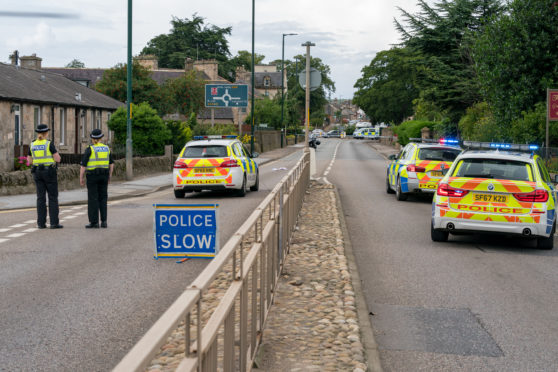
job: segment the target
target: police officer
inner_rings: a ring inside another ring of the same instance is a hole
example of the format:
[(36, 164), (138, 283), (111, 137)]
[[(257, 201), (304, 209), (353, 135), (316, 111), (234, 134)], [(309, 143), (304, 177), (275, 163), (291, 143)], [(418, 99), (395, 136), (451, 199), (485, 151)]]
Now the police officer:
[(36, 187), (37, 197), (37, 224), (39, 229), (46, 228), (47, 207), (46, 204), (46, 195), (48, 192), (48, 209), (51, 229), (64, 228), (59, 223), (58, 187), (57, 178), (57, 165), (61, 160), (60, 155), (52, 142), (47, 140), (49, 129), (46, 124), (41, 124), (36, 127), (37, 139), (31, 143), (30, 150), (30, 154), (27, 158), (28, 162), (32, 164), (31, 170)]
[(101, 222), (100, 228), (107, 228), (107, 215), (108, 185), (112, 176), (114, 164), (109, 147), (99, 141), (104, 135), (100, 129), (95, 129), (91, 131), (92, 144), (85, 151), (82, 158), (80, 170), (80, 182), (81, 186), (85, 185), (84, 174), (87, 179), (88, 201), (88, 212), (89, 224), (84, 227), (88, 228), (99, 228), (99, 213)]

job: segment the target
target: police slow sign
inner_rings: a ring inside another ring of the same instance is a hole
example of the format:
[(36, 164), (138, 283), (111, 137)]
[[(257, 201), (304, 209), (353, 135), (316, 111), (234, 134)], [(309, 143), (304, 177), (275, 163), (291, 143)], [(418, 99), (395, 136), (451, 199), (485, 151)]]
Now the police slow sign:
[(154, 216), (154, 230), (156, 251), (155, 258), (164, 257), (196, 257), (211, 258), (215, 256), (218, 250), (217, 210), (218, 204), (173, 205), (165, 204), (154, 204), (155, 211)]

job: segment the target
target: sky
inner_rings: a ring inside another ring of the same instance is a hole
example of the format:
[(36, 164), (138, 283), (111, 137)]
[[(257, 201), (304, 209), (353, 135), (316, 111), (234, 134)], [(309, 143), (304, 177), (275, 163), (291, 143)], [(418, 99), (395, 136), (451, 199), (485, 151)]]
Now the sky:
[[(293, 59), (294, 55), (305, 54), (305, 47), (300, 46), (308, 40), (317, 45), (311, 48), (311, 55), (321, 59), (324, 64), (329, 65), (336, 90), (330, 98), (348, 99), (353, 97), (355, 81), (362, 76), (361, 69), (370, 63), (377, 52), (388, 49), (400, 40), (394, 25), (394, 18), (402, 18), (398, 7), (413, 13), (417, 10), (417, 0), (255, 0), (255, 53), (265, 55), (264, 64), (281, 58), (282, 33), (296, 33), (297, 35), (285, 37), (285, 59)], [(125, 63), (127, 56), (127, 0), (21, 0), (5, 2), (0, 9), (0, 34), (4, 35), (0, 40), (0, 62), (9, 63), (9, 56), (16, 49), (22, 57), (34, 54), (42, 58), (42, 67), (63, 67), (75, 58), (82, 61), (86, 67), (110, 68), (119, 63)], [(230, 51), (233, 57), (240, 50), (251, 51), (252, 19), (252, 0), (199, 0), (195, 1), (175, 0), (133, 0), (133, 27), (132, 54), (137, 56), (149, 40), (158, 35), (168, 33), (172, 17), (192, 19), (193, 14), (203, 17), (206, 25), (215, 25), (222, 28), (232, 26), (232, 33), (228, 38)], [(13, 16), (20, 12), (47, 13), (61, 13), (69, 17), (55, 18), (38, 15), (25, 17)]]

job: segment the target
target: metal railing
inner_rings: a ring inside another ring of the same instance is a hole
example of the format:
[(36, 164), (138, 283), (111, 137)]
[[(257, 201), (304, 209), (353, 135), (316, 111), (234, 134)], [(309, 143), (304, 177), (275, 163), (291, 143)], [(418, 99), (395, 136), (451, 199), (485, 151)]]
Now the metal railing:
[[(114, 369), (115, 372), (143, 371), (155, 357), (171, 334), (183, 325), (185, 348), (184, 356), (176, 371), (249, 371), (254, 361), (274, 294), (289, 247), (289, 243), (310, 179), (309, 153), (304, 153), (292, 170), (281, 180), (202, 272), (147, 332)], [(215, 307), (203, 310), (204, 305), (211, 307), (212, 296), (219, 292)]]

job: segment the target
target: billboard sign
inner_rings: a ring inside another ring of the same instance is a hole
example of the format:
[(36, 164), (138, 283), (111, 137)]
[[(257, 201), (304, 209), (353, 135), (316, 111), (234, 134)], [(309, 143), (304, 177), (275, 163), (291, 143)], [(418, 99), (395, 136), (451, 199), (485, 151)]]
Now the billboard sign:
[(248, 107), (248, 86), (245, 84), (205, 84), (205, 106), (209, 108), (236, 107)]

